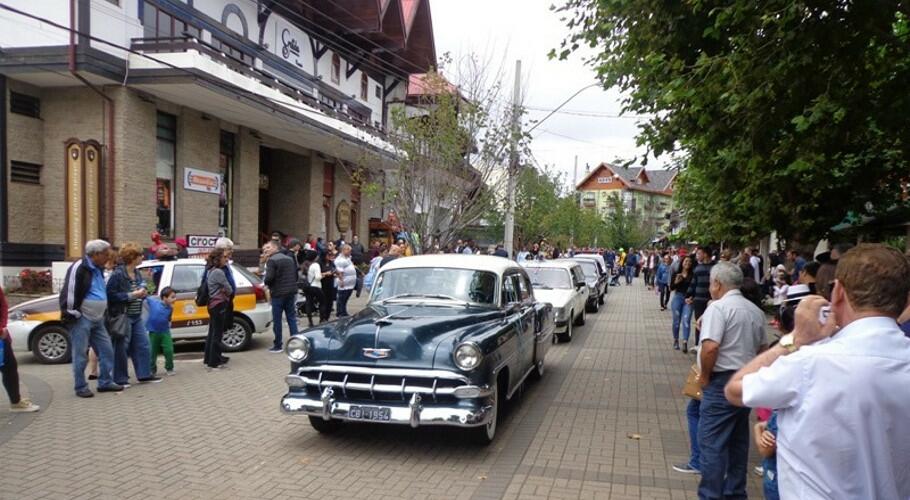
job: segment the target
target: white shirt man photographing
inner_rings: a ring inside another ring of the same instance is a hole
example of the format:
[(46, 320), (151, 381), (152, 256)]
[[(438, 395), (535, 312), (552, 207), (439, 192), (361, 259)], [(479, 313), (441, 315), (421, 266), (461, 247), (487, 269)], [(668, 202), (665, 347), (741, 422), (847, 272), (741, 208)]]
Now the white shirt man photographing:
[(736, 405), (776, 408), (778, 414), (777, 457), (781, 498), (802, 500), (837, 498), (910, 498), (910, 432), (907, 428), (910, 407), (910, 340), (903, 335), (895, 320), (906, 305), (910, 287), (910, 260), (886, 245), (857, 246), (839, 260), (827, 323), (821, 326), (819, 312), (828, 303), (821, 297), (805, 297), (797, 308), (794, 332), (735, 374), (725, 389), (727, 400)]

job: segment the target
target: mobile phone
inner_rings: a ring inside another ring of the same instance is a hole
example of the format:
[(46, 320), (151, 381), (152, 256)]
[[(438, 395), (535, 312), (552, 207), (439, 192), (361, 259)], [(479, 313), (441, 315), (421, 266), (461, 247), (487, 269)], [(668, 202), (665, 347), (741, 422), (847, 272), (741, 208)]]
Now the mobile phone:
[(820, 325), (825, 325), (827, 322), (831, 312), (831, 307), (830, 305), (824, 306), (819, 310), (819, 314), (818, 318)]

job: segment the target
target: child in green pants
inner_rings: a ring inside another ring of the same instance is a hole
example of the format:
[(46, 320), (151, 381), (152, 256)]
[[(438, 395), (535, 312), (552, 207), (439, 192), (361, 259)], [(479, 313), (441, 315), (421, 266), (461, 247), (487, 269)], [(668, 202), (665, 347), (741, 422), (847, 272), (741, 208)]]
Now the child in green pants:
[(147, 301), (149, 310), (146, 326), (149, 335), (151, 346), (151, 374), (155, 374), (157, 370), (157, 360), (159, 353), (163, 353), (165, 358), (165, 368), (168, 375), (174, 375), (174, 351), (170, 328), (173, 306), (177, 299), (177, 293), (170, 287), (165, 287), (160, 291), (159, 298), (152, 298)]

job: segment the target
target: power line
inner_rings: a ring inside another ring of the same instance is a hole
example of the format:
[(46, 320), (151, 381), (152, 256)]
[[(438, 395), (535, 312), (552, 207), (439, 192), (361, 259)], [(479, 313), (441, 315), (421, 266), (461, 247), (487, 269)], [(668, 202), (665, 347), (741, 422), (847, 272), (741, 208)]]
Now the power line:
[[(565, 110), (557, 109), (554, 113), (561, 114), (599, 118), (624, 119), (640, 119), (651, 118), (647, 115), (625, 115), (606, 113), (580, 111), (576, 110)], [(533, 106), (525, 106), (525, 109), (536, 112), (554, 112), (554, 109), (550, 108), (537, 107)]]
[(605, 148), (608, 147), (601, 144), (586, 140), (577, 138), (562, 134), (558, 133), (545, 129), (541, 129), (541, 134), (548, 134), (559, 137), (583, 143), (591, 144), (597, 146)]

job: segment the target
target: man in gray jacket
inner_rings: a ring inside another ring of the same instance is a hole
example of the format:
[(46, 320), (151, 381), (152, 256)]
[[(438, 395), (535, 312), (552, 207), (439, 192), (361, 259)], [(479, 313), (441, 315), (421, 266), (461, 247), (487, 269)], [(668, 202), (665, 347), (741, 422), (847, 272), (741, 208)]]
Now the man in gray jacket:
[(264, 283), (270, 290), (273, 321), (274, 343), (269, 352), (276, 353), (282, 352), (282, 312), (286, 317), (290, 336), (298, 334), (295, 301), (296, 297), (298, 276), (296, 263), (294, 259), (280, 252), (280, 249), (276, 243), (270, 241), (263, 246), (262, 251), (265, 262), (265, 274)]

